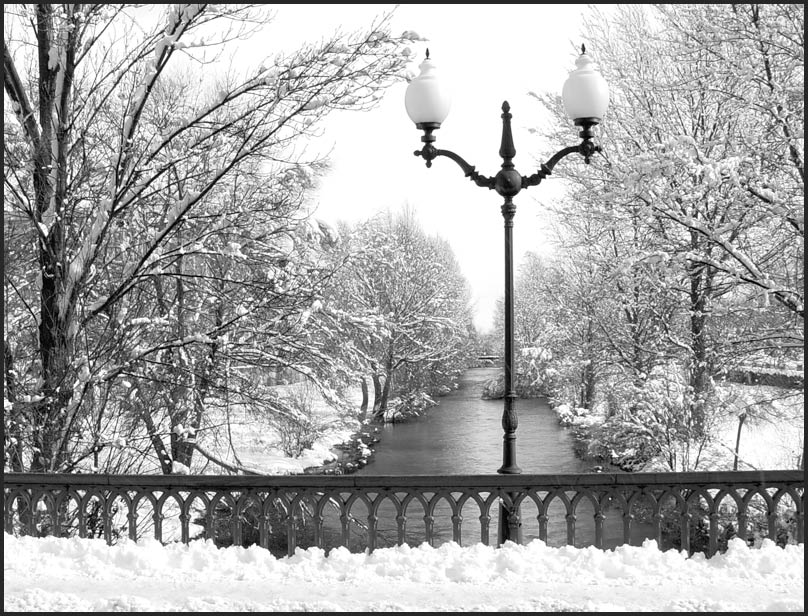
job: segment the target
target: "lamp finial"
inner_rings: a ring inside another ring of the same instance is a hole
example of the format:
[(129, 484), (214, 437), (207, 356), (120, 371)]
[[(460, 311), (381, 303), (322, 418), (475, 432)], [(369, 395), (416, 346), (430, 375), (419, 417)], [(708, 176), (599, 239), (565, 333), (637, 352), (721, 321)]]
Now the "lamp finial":
[(429, 50), (430, 49), (426, 48), (426, 59), (429, 59)]
[(581, 46), (581, 53), (584, 54), (586, 53), (585, 45), (583, 43)]

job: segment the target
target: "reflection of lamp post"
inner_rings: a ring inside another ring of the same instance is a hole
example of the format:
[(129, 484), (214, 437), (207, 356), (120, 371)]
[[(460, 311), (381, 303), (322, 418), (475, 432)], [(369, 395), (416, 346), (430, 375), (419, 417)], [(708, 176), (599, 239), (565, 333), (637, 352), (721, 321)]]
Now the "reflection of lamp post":
[[(510, 127), (511, 113), (507, 100), (502, 106), (503, 128), (499, 153), (503, 161), (500, 171), (493, 177), (486, 177), (478, 173), (475, 168), (454, 152), (435, 148), (433, 132), (439, 128), (449, 113), (450, 98), (437, 79), (434, 65), (427, 50), (425, 60), (420, 64), (421, 74), (409, 84), (405, 96), (406, 111), (417, 127), (425, 133), (420, 139), (425, 145), (414, 154), (425, 159), (428, 168), (438, 156), (445, 156), (456, 162), (470, 179), (479, 186), (495, 190), (505, 200), (501, 208), (504, 220), (505, 240), (505, 328), (503, 439), (503, 465), (497, 472), (503, 474), (520, 474), (521, 470), (516, 463), (515, 446), (518, 419), (514, 405), (516, 395), (513, 384), (513, 262), (512, 238), (513, 220), (516, 209), (513, 199), (523, 188), (537, 185), (550, 174), (557, 163), (568, 154), (580, 153), (588, 164), (592, 155), (601, 149), (593, 143), (593, 127), (601, 122), (609, 102), (608, 86), (602, 76), (594, 70), (593, 63), (582, 44), (582, 52), (576, 61), (577, 69), (571, 72), (563, 87), (562, 95), (566, 113), (581, 129), (579, 135), (582, 139), (581, 144), (562, 149), (553, 156), (535, 173), (526, 177), (517, 172), (512, 161), (516, 153)], [(503, 507), (500, 511), (499, 540), (519, 540), (518, 512), (514, 508), (511, 512)]]

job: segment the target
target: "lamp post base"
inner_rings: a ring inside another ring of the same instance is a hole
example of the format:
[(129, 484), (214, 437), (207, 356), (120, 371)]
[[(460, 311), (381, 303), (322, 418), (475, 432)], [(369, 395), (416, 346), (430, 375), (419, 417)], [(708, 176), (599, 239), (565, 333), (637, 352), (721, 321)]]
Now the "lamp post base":
[[(507, 541), (512, 541), (520, 545), (522, 544), (522, 530), (521, 517), (518, 508), (515, 514), (515, 520), (511, 520), (509, 515), (510, 511), (504, 504), (500, 504), (499, 509), (498, 536), (498, 545), (502, 545)], [(513, 498), (515, 494), (510, 495)]]
[[(511, 510), (502, 502), (499, 508), (498, 537), (498, 544), (501, 545), (506, 541), (512, 541), (518, 544), (522, 544), (522, 535), (520, 509), (517, 506), (511, 518)], [(504, 436), (503, 461), (503, 465), (497, 472), (500, 474), (510, 474), (514, 475), (521, 474), (521, 468), (516, 465), (515, 460), (515, 434), (511, 433)], [(518, 495), (517, 493), (509, 493), (510, 502), (514, 502)]]

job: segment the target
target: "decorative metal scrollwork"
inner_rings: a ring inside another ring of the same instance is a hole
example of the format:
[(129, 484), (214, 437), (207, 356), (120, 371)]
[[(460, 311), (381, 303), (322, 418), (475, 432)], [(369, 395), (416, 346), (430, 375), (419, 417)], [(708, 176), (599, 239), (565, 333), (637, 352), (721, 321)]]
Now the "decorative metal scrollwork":
[(521, 526), (525, 540), (538, 539), (551, 543), (607, 548), (648, 538), (656, 540), (660, 546), (716, 554), (733, 535), (748, 541), (765, 537), (781, 544), (804, 542), (804, 471), (561, 475), (492, 475), (435, 477), (311, 476), (266, 477), (50, 475), (4, 474), (4, 524), (7, 534), (101, 537), (108, 543), (151, 536), (163, 542), (209, 539), (220, 545), (260, 545), (278, 554), (293, 554), (297, 547), (370, 549), (406, 543), (491, 543), (490, 525), (500, 516), (500, 502), (509, 514), (508, 524)]

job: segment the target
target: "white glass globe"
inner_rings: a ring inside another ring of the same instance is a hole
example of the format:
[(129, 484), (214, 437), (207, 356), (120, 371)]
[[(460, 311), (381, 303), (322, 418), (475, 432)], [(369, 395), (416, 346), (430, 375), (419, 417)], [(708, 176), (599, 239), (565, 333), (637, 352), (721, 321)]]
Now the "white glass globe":
[(409, 83), (405, 95), (405, 105), (408, 115), (415, 124), (442, 124), (449, 112), (451, 104), (451, 97), (446, 88), (441, 85), (436, 73), (436, 68), (432, 60), (428, 56), (420, 65), (420, 74)]
[(586, 53), (582, 53), (576, 60), (576, 69), (571, 71), (562, 88), (562, 97), (567, 116), (572, 119), (591, 118), (601, 121), (605, 114), (609, 103), (609, 91), (607, 82), (595, 68), (595, 63)]

